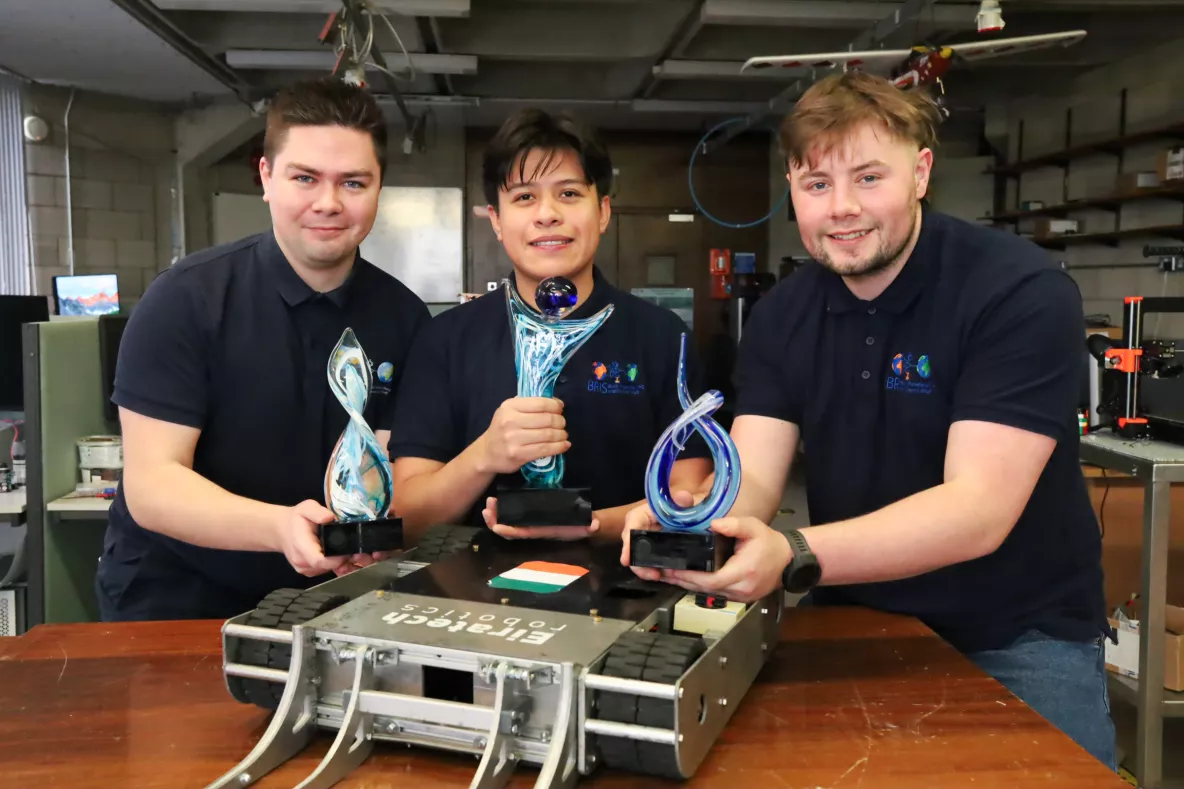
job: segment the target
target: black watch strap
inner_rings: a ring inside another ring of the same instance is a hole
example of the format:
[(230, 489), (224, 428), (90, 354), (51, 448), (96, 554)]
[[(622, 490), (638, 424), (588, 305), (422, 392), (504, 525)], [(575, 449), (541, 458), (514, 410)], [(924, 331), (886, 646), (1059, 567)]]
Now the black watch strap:
[(783, 585), (786, 591), (798, 594), (803, 594), (809, 591), (818, 583), (821, 577), (821, 567), (804, 536), (798, 530), (792, 530), (785, 533), (793, 554), (792, 558), (783, 571), (782, 576)]

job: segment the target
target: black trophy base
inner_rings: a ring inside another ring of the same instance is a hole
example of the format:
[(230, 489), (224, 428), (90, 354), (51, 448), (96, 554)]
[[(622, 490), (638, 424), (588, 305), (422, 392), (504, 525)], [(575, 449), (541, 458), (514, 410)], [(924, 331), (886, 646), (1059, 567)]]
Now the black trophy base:
[(550, 489), (514, 488), (497, 491), (497, 519), (500, 524), (518, 527), (564, 526), (588, 527), (593, 519), (592, 507), (588, 498), (589, 488), (560, 488)]
[(710, 532), (700, 533), (663, 530), (659, 531), (630, 531), (630, 565), (634, 567), (712, 572), (718, 570), (733, 553), (735, 539)]
[(367, 553), (401, 550), (403, 546), (403, 526), (401, 518), (388, 518), (376, 520), (349, 522), (336, 522), (318, 525), (318, 537), (325, 557), (331, 557)]

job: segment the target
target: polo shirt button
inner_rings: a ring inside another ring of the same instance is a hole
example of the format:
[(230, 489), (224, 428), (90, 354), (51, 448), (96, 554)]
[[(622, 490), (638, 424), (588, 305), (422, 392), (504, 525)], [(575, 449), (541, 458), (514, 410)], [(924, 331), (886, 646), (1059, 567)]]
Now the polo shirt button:
[(877, 313), (876, 312), (876, 308), (873, 306), (868, 308), (868, 313), (869, 315)]
[(870, 378), (870, 372), (865, 370), (866, 371), (863, 371), (861, 375), (864, 380), (866, 380)]
[(874, 338), (870, 336), (868, 337), (867, 337), (865, 341), (868, 346), (869, 344), (869, 346), (874, 344)]
[(566, 383), (568, 379), (566, 375), (560, 375), (558, 379), (559, 383)]

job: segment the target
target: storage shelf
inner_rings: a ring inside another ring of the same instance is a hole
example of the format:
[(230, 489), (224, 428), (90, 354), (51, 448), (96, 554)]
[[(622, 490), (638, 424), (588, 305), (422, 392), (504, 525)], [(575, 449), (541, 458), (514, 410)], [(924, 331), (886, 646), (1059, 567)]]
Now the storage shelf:
[(1062, 167), (1072, 160), (1095, 154), (1117, 154), (1123, 149), (1132, 145), (1163, 139), (1184, 139), (1184, 122), (1177, 122), (1160, 127), (1104, 140), (1072, 146), (1068, 148), (1008, 164), (989, 168), (986, 173), (1014, 177), (1026, 172), (1048, 167)]
[(1107, 244), (1116, 246), (1120, 240), (1152, 236), (1161, 236), (1184, 242), (1184, 225), (1165, 225), (1136, 228), (1130, 228), (1117, 231), (1062, 235), (1053, 237), (1037, 238), (1030, 239), (1039, 246), (1049, 249), (1062, 250), (1071, 245), (1090, 244)]
[(1172, 185), (1143, 189), (1132, 193), (1093, 198), (1084, 198), (1057, 205), (1047, 206), (1038, 209), (1005, 212), (995, 216), (980, 217), (980, 221), (987, 221), (999, 223), (1017, 221), (1030, 218), (1047, 217), (1063, 217), (1072, 212), (1091, 209), (1113, 210), (1124, 204), (1155, 199), (1169, 199), (1184, 200), (1184, 185)]
[[(1112, 695), (1137, 706), (1138, 679), (1117, 674), (1107, 670), (1108, 687)], [(1184, 718), (1184, 693), (1163, 689), (1163, 695), (1161, 704), (1162, 714), (1164, 718)]]

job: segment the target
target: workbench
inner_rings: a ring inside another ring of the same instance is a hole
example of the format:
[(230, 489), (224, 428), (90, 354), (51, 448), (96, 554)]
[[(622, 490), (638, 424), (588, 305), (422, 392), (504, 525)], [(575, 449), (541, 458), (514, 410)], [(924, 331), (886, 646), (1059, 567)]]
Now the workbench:
[[(915, 619), (859, 608), (787, 608), (779, 646), (688, 788), (865, 787), (872, 789), (958, 787), (1022, 789), (1129, 789), (1129, 785)], [(268, 712), (232, 701), (223, 683), (219, 621), (43, 625), (18, 638), (0, 641), (0, 682), (5, 702), (0, 722), (0, 762), (7, 785), (51, 789), (202, 787), (219, 777), (250, 751), (267, 727)], [(336, 785), (342, 789), (365, 787), (467, 788), (478, 764), (474, 759), (437, 751), (383, 745), (359, 769)], [(326, 732), (303, 753), (261, 780), (261, 787), (293, 786), (312, 771), (333, 739)], [(598, 771), (578, 787), (648, 787), (674, 784), (618, 772)], [(531, 787), (536, 771), (523, 770), (511, 785)]]
[(1134, 772), (1142, 789), (1157, 789), (1162, 785), (1163, 717), (1184, 717), (1184, 694), (1164, 689), (1164, 647), (1170, 519), (1170, 489), (1172, 483), (1184, 482), (1184, 446), (1149, 440), (1127, 440), (1107, 431), (1081, 437), (1079, 454), (1081, 461), (1138, 478), (1144, 485), (1139, 673), (1137, 680), (1107, 672), (1111, 696), (1133, 703), (1137, 709), (1136, 758)]

